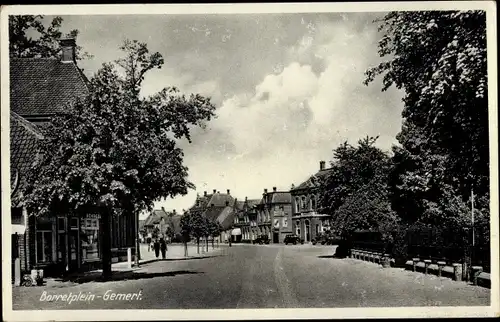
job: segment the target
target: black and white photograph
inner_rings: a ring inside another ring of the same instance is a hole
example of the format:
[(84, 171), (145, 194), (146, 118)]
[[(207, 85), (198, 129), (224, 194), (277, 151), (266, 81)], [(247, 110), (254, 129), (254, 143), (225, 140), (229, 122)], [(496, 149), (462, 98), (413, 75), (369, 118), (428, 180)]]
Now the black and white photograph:
[(497, 81), (496, 5), (493, 1), (254, 4), (35, 5), (1, 6), (2, 271), (3, 317), (5, 321), (237, 319), (499, 316)]

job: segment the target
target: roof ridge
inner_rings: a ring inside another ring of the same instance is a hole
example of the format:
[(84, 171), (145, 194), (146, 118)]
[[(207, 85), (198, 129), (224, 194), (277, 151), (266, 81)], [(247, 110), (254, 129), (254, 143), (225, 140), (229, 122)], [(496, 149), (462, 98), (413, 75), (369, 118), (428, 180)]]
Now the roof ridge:
[(23, 127), (25, 129), (29, 132), (36, 136), (37, 139), (43, 139), (43, 136), (39, 128), (34, 124), (25, 119), (13, 111), (11, 110), (10, 112), (12, 117), (18, 121)]

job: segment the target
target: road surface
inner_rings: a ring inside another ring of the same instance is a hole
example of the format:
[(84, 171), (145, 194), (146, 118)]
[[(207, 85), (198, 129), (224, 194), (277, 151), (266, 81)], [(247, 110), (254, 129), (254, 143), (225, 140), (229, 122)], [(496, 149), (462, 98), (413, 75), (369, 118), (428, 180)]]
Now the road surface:
[[(254, 308), (316, 308), (407, 306), (470, 306), (489, 305), (491, 290), (444, 278), (406, 271), (396, 268), (383, 268), (376, 264), (350, 259), (336, 259), (331, 257), (335, 249), (331, 246), (294, 245), (257, 245), (233, 244), (233, 247), (222, 246), (207, 258), (182, 260), (176, 259), (145, 264), (131, 275), (117, 276), (116, 281), (75, 283), (65, 282), (53, 283), (44, 287), (13, 287), (14, 309), (187, 309)], [(83, 294), (78, 301), (63, 300), (63, 295), (70, 294)], [(137, 294), (131, 299), (123, 299), (119, 294)]]

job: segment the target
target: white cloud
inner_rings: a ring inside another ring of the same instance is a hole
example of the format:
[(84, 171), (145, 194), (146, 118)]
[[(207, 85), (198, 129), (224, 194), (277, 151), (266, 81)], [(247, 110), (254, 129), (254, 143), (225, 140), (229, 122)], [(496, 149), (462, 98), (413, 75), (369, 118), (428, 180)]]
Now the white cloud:
[[(314, 33), (309, 32), (296, 45), (288, 50), (285, 66), (281, 72), (267, 74), (255, 88), (255, 92), (244, 95), (236, 95), (224, 100), (217, 112), (218, 118), (209, 124), (209, 128), (217, 131), (217, 135), (208, 131), (204, 140), (205, 146), (190, 154), (186, 153), (186, 163), (190, 169), (190, 178), (198, 187), (198, 191), (217, 189), (222, 191), (229, 189), (240, 198), (255, 198), (260, 196), (263, 188), (276, 187), (287, 190), (292, 183), (298, 184), (318, 169), (318, 161), (331, 159), (333, 149), (345, 139), (352, 143), (367, 135), (380, 135), (379, 146), (387, 149), (393, 144), (401, 123), (401, 94), (393, 89), (382, 94), (377, 83), (367, 87), (363, 85), (364, 71), (378, 61), (376, 43), (378, 36), (374, 30), (355, 31), (348, 21), (315, 26)], [(192, 191), (187, 197), (170, 201), (170, 206), (178, 204), (187, 209), (192, 203), (195, 195)], [(214, 93), (217, 87), (215, 83), (205, 83), (198, 86)], [(231, 153), (220, 147), (231, 146)], [(208, 154), (215, 149), (221, 152)]]

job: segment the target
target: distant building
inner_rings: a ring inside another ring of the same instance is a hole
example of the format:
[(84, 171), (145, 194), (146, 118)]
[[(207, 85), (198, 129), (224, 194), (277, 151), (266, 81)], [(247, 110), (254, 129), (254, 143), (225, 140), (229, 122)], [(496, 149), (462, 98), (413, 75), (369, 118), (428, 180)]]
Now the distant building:
[(234, 228), (234, 217), (238, 208), (238, 203), (237, 199), (231, 196), (229, 188), (226, 193), (221, 193), (215, 189), (214, 189), (212, 194), (208, 194), (206, 190), (202, 196), (198, 195), (193, 206), (187, 211), (199, 211), (207, 218), (218, 221), (222, 225), (223, 230), (220, 236), (220, 241), (227, 241), (231, 238), (234, 241), (241, 239), (241, 230)]
[(241, 230), (242, 237), (242, 241), (250, 242), (254, 240), (259, 234), (257, 226), (257, 206), (261, 200), (259, 199), (248, 199), (246, 196), (244, 201), (237, 201), (236, 209), (237, 209), (236, 215), (234, 217), (234, 226)]
[(170, 229), (173, 235), (180, 233), (180, 218), (181, 216), (177, 214), (175, 210), (171, 212), (167, 212), (163, 206), (162, 208), (157, 210), (153, 210), (149, 216), (144, 220), (143, 229), (145, 238), (153, 238), (155, 229), (158, 229), (158, 238), (171, 238), (167, 234), (167, 230)]
[(293, 227), (294, 233), (300, 236), (305, 242), (309, 242), (322, 232), (330, 229), (331, 221), (331, 216), (326, 214), (318, 213), (318, 189), (320, 186), (320, 180), (326, 176), (332, 169), (325, 169), (325, 161), (320, 161), (320, 167), (319, 171), (310, 177), (304, 182), (297, 186), (292, 187), (291, 191), (292, 199)]
[(291, 192), (277, 191), (276, 187), (273, 187), (273, 191), (269, 192), (265, 188), (261, 201), (255, 207), (257, 211), (257, 231), (259, 235), (262, 234), (267, 235), (270, 239), (270, 243), (283, 243), (286, 235), (291, 234), (293, 230), (291, 221), (292, 217), (292, 200)]

